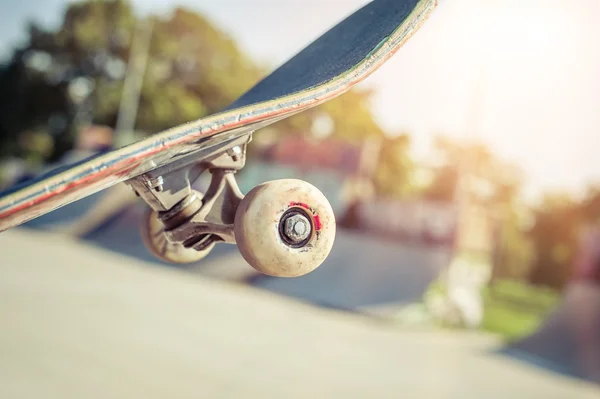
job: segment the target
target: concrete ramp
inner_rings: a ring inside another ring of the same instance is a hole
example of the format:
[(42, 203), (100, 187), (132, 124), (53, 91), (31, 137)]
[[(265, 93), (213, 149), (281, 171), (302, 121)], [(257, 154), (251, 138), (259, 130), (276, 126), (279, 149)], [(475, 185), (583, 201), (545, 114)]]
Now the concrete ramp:
[(563, 302), (549, 319), (545, 325), (534, 334), (510, 345), (504, 352), (512, 356), (561, 373), (600, 383), (600, 285), (589, 282), (579, 282), (570, 284), (565, 293)]
[(600, 389), (592, 384), (560, 376), (513, 360), (490, 355), (490, 348), (498, 345), (491, 337), (456, 331), (407, 331), (357, 315), (317, 308), (251, 287), (210, 279), (173, 269), (157, 267), (65, 237), (24, 229), (0, 233), (0, 321), (0, 398), (7, 398), (338, 398), (508, 398), (600, 398)]

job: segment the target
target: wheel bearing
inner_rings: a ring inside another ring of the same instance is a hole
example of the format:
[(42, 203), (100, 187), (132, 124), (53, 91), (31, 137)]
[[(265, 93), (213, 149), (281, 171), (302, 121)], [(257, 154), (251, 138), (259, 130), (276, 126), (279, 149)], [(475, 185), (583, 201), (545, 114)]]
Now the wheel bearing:
[(279, 225), (279, 233), (282, 240), (289, 246), (293, 248), (300, 248), (305, 246), (310, 240), (313, 232), (312, 219), (303, 208), (291, 208), (282, 215)]

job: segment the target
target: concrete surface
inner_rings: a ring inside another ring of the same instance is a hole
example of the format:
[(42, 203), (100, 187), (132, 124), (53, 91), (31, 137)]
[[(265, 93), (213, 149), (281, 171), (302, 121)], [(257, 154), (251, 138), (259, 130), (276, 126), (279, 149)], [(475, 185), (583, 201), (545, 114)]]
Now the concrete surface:
[(312, 273), (295, 279), (283, 279), (261, 276), (252, 281), (253, 285), (264, 289), (329, 307), (347, 309), (369, 308), (392, 304), (396, 306), (420, 301), (427, 288), (439, 275), (450, 259), (448, 251), (422, 246), (411, 246), (369, 235), (340, 229), (337, 234), (335, 243), (331, 253), (324, 263)]
[(0, 398), (199, 398), (337, 398), (387, 398), (410, 397), (445, 398), (599, 398), (598, 387), (532, 367), (492, 353), (497, 345), (493, 339), (475, 334), (404, 330), (357, 315), (318, 308), (244, 285), (210, 279), (178, 270), (154, 266), (61, 236), (21, 229), (0, 234), (1, 263), (0, 268)]

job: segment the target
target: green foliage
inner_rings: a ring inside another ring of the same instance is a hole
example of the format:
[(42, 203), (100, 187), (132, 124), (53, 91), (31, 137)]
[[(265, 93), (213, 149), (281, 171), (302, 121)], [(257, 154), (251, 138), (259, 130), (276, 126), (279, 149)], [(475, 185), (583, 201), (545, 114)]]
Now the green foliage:
[(499, 161), (492, 152), (483, 145), (475, 143), (458, 143), (443, 137), (437, 140), (436, 146), (441, 165), (437, 170), (431, 185), (424, 190), (423, 197), (430, 199), (448, 201), (453, 200), (459, 171), (472, 178), (484, 180), (491, 184), (492, 190), (485, 195), (470, 192), (469, 198), (475, 201), (485, 203), (494, 214), (496, 228), (493, 278), (525, 280), (537, 285), (562, 289), (573, 273), (572, 266), (574, 257), (578, 250), (578, 239), (583, 223), (598, 223), (600, 219), (600, 187), (591, 187), (583, 200), (579, 201), (564, 193), (550, 193), (545, 196), (541, 204), (533, 211), (533, 224), (530, 228), (526, 222), (528, 210), (519, 201), (521, 183), (520, 174), (512, 167)]
[(523, 216), (518, 214), (518, 205), (508, 205), (504, 204), (502, 212), (503, 218), (498, 221), (498, 228), (494, 278), (514, 279), (521, 281), (526, 281), (531, 271), (535, 254), (535, 249), (531, 238), (527, 236), (527, 231), (522, 220)]
[(475, 142), (464, 142), (456, 141), (444, 136), (437, 136), (434, 145), (438, 162), (440, 166), (431, 185), (424, 190), (423, 194), (427, 199), (451, 201), (455, 196), (458, 180), (461, 174), (477, 180), (488, 182), (492, 192), (484, 195), (488, 198), (482, 198), (482, 194), (473, 194), (478, 201), (486, 201), (492, 203), (509, 203), (517, 198), (521, 183), (520, 174), (514, 167), (503, 162), (483, 143)]
[(199, 117), (218, 111), (232, 102), (259, 79), (263, 72), (256, 67), (247, 56), (240, 51), (233, 40), (223, 32), (220, 31), (201, 15), (189, 10), (177, 8), (169, 20), (156, 20), (151, 52), (152, 64), (157, 61), (163, 66), (160, 72), (154, 70), (155, 78), (165, 86), (178, 82), (203, 104), (204, 112), (195, 116)]
[[(494, 278), (506, 278), (525, 279), (529, 274), (533, 260), (534, 248), (525, 226), (525, 208), (518, 201), (521, 185), (521, 174), (512, 166), (504, 163), (488, 148), (480, 143), (459, 142), (439, 135), (435, 142), (439, 164), (432, 182), (422, 193), (426, 199), (441, 201), (454, 201), (457, 197), (457, 186), (460, 174), (469, 178), (468, 197), (472, 201), (486, 205), (489, 212), (489, 217), (494, 219), (495, 239), (494, 268)], [(481, 189), (482, 185), (487, 189)]]
[(49, 52), (56, 51), (61, 57), (70, 56), (73, 62), (84, 60), (89, 53), (110, 50), (115, 51), (126, 52), (135, 26), (135, 17), (128, 2), (120, 0), (107, 1), (89, 1), (71, 4), (66, 11), (62, 25), (57, 32), (51, 35), (52, 40), (48, 42), (48, 46), (44, 46)]
[(328, 102), (319, 107), (319, 110), (328, 114), (333, 118), (335, 127), (334, 134), (336, 136), (350, 141), (359, 142), (368, 137), (384, 137), (384, 132), (375, 121), (370, 109), (370, 98), (373, 92), (357, 89), (353, 89), (343, 95)]
[[(90, 1), (70, 4), (65, 13), (62, 24), (56, 31), (45, 32), (34, 25), (29, 27), (29, 43), (15, 52), (10, 63), (0, 70), (0, 125), (4, 131), (0, 138), (0, 158), (15, 156), (43, 161), (56, 158), (72, 147), (75, 133), (82, 125), (93, 123), (115, 127), (121, 102), (125, 73), (131, 58), (132, 45), (142, 23), (135, 15), (130, 3), (122, 0)], [(135, 129), (149, 134), (217, 112), (230, 103), (257, 81), (263, 72), (252, 63), (237, 47), (233, 40), (199, 14), (181, 8), (166, 16), (154, 17), (144, 22), (146, 27), (152, 26), (147, 66), (143, 81)], [(24, 145), (18, 137), (27, 137), (26, 131), (48, 131), (47, 135), (53, 143), (51, 152), (44, 146), (44, 152), (37, 151), (38, 146)], [(84, 77), (91, 82), (91, 92), (81, 98), (75, 98), (68, 93), (77, 77)], [(50, 123), (60, 119), (61, 123)]]
[(507, 340), (515, 340), (529, 335), (536, 331), (555, 308), (560, 300), (559, 292), (545, 288), (540, 288), (519, 282), (507, 280), (499, 280), (492, 286), (485, 289), (484, 294), (485, 311), (482, 326), (484, 330), (498, 334)]
[(393, 197), (397, 198), (407, 194), (410, 190), (409, 176), (413, 165), (409, 155), (410, 147), (410, 138), (406, 134), (387, 137), (382, 129), (375, 120), (370, 108), (370, 99), (373, 92), (355, 88), (340, 96), (317, 107), (281, 121), (273, 125), (274, 129), (292, 134), (311, 134), (313, 120), (318, 115), (326, 115), (330, 118), (333, 125), (332, 137), (361, 145), (366, 139), (373, 138), (381, 140), (381, 149), (379, 154), (372, 154), (379, 157), (372, 177), (376, 194), (380, 196)]
[(427, 186), (422, 194), (424, 198), (435, 201), (441, 201), (450, 202), (454, 200), (455, 192), (458, 181), (458, 166), (453, 164), (449, 164), (443, 166), (435, 175), (432, 183), (428, 187)]
[(41, 153), (34, 152), (37, 147), (27, 143), (28, 132), (37, 131), (44, 131), (52, 136), (61, 135), (68, 138), (73, 134), (69, 125), (53, 127), (49, 122), (53, 117), (72, 118), (66, 98), (66, 85), (60, 83), (52, 86), (46, 84), (42, 77), (34, 71), (29, 71), (25, 69), (23, 61), (19, 59), (4, 68), (0, 72), (0, 119), (0, 159), (11, 156), (15, 156), (32, 161), (34, 165), (42, 161), (45, 156), (52, 155), (45, 151)]
[(536, 251), (536, 259), (531, 278), (533, 284), (546, 285), (557, 288), (563, 288), (573, 273), (572, 264), (578, 249), (579, 234), (584, 223), (597, 222), (600, 211), (600, 192), (592, 187), (583, 201), (578, 201), (563, 193), (554, 193), (546, 195), (536, 212), (535, 223), (530, 232)]
[[(0, 110), (0, 125), (5, 131), (0, 138), (0, 158), (11, 156), (35, 159), (38, 163), (57, 158), (72, 147), (75, 135), (82, 125), (97, 124), (115, 127), (121, 105), (126, 70), (134, 55), (132, 49), (143, 27), (152, 31), (134, 129), (143, 134), (150, 134), (218, 112), (233, 101), (268, 72), (255, 65), (237, 46), (231, 37), (218, 29), (202, 15), (185, 8), (178, 8), (168, 15), (155, 16), (143, 21), (136, 16), (130, 2), (122, 0), (88, 1), (69, 4), (59, 29), (46, 32), (33, 25), (29, 27), (29, 43), (15, 52), (11, 62), (0, 71), (0, 101), (5, 105)], [(355, 89), (317, 108), (277, 123), (271, 128), (279, 134), (310, 134), (315, 116), (324, 113), (332, 119), (334, 136), (357, 143), (369, 136), (383, 137), (384, 133), (374, 120), (370, 110), (370, 91)], [(91, 92), (81, 98), (74, 98), (68, 93), (76, 77), (84, 77), (91, 82)], [(34, 137), (26, 131), (45, 132), (52, 145), (46, 146), (23, 145), (19, 137)], [(397, 176), (401, 163), (406, 161), (399, 152), (400, 161), (384, 155), (393, 164), (387, 167)], [(50, 129), (52, 118), (64, 121)]]
[(458, 182), (460, 163), (463, 159), (464, 151), (460, 151), (460, 146), (458, 142), (455, 142), (443, 136), (437, 136), (434, 142), (434, 149), (436, 153), (436, 157), (437, 161), (440, 166), (436, 171), (432, 182), (422, 192), (423, 197), (430, 200), (439, 201), (444, 201), (448, 202), (453, 201), (455, 197), (455, 193)]
[(596, 222), (596, 223), (600, 222), (600, 186), (590, 186), (588, 189), (585, 197), (581, 203), (582, 212), (582, 216), (585, 220), (593, 223)]
[(411, 159), (409, 156), (409, 151), (411, 142), (409, 135), (400, 135), (393, 138), (385, 138), (382, 143), (378, 165), (374, 177), (374, 182), (376, 194), (381, 197), (394, 197), (398, 198), (407, 195), (411, 193), (410, 173), (414, 167)]
[(354, 88), (340, 96), (333, 99), (317, 107), (300, 113), (291, 117), (275, 123), (272, 127), (277, 130), (294, 134), (312, 134), (312, 123), (315, 117), (319, 115), (326, 115), (331, 119), (333, 126), (332, 137), (356, 143), (361, 143), (366, 137), (375, 137), (384, 138), (384, 131), (376, 122), (370, 109), (370, 99), (373, 92), (365, 90)]
[[(507, 251), (508, 260), (504, 259), (503, 264), (507, 265), (500, 277), (515, 278), (521, 278), (525, 276), (518, 271), (523, 269), (512, 265), (527, 263), (531, 265), (526, 276), (535, 285), (552, 287), (556, 289), (561, 289), (567, 284), (573, 273), (572, 264), (579, 248), (579, 235), (583, 226), (588, 223), (598, 223), (600, 215), (600, 189), (591, 186), (583, 200), (577, 200), (565, 193), (550, 193), (546, 194), (534, 213), (534, 222), (524, 238), (520, 233), (517, 237), (511, 236), (508, 230), (503, 238), (505, 242), (512, 242), (511, 251)], [(514, 225), (522, 224), (513, 216), (508, 222)]]
[[(504, 279), (498, 279), (491, 285), (483, 288), (482, 295), (484, 310), (484, 316), (479, 329), (499, 335), (505, 340), (510, 341), (525, 337), (533, 333), (543, 324), (546, 319), (556, 308), (560, 300), (560, 293), (553, 289), (545, 287), (538, 287), (519, 281)], [(424, 298), (425, 302), (431, 302), (436, 297), (447, 297), (447, 290), (441, 278), (429, 286)], [(438, 319), (438, 324), (443, 327), (448, 327), (452, 325)]]

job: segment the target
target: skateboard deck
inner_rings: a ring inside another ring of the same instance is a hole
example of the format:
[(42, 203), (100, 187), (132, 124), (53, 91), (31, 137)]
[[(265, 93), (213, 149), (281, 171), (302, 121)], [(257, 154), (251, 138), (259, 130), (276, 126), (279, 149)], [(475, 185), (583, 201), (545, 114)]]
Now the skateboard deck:
[(221, 112), (153, 135), (138, 142), (102, 155), (92, 157), (76, 164), (62, 167), (0, 194), (0, 231), (16, 226), (55, 209), (109, 187), (170, 163), (204, 148), (247, 135), (258, 129), (299, 112), (321, 104), (343, 93), (364, 79), (391, 57), (420, 26), (435, 6), (438, 0), (375, 0), (342, 21), (256, 85)]

